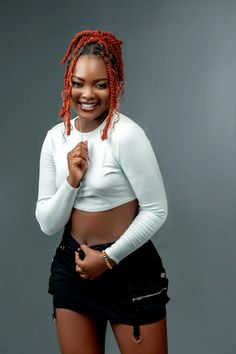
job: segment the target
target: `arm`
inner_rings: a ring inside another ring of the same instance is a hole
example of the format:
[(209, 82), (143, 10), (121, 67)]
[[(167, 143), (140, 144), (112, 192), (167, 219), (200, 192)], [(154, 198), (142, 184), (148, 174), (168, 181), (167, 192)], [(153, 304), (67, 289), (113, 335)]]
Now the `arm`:
[(55, 182), (56, 178), (56, 172), (53, 155), (53, 146), (49, 130), (47, 134), (42, 147), (40, 158), (39, 188), (38, 193), (38, 199), (35, 212), (36, 218), (39, 223), (41, 230), (46, 234), (51, 235), (55, 233), (64, 226), (68, 222), (78, 189), (71, 186), (66, 178), (57, 190)]
[(164, 185), (159, 167), (151, 145), (142, 128), (138, 126), (132, 126), (132, 128), (126, 131), (120, 138), (116, 154), (119, 162), (131, 185), (139, 202), (139, 212), (127, 229), (113, 245), (105, 250), (106, 254), (117, 263), (132, 252), (141, 246), (154, 235), (157, 230), (163, 225), (167, 217), (167, 200)]

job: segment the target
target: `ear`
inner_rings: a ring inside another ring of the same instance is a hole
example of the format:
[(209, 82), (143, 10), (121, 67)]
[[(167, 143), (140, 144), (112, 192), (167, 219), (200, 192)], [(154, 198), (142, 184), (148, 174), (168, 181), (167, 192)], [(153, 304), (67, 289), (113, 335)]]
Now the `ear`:
[(61, 92), (61, 97), (63, 101), (64, 101), (64, 100), (66, 96), (65, 91), (63, 89)]

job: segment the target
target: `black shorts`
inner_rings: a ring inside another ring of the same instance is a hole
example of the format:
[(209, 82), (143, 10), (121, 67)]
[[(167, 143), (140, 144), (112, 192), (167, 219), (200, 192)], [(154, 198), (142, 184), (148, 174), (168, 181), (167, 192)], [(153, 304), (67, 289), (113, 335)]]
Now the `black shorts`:
[[(97, 278), (93, 280), (82, 278), (79, 273), (75, 271), (75, 251), (80, 245), (70, 234), (65, 227), (65, 229), (62, 240), (56, 250), (51, 266), (51, 275), (49, 279), (49, 285), (48, 292), (53, 295), (53, 319), (55, 319), (55, 308), (64, 308), (86, 314), (96, 319), (105, 319), (110, 321), (110, 323), (119, 323), (132, 325), (134, 330), (134, 338), (139, 337), (139, 325), (151, 323), (161, 320), (166, 316), (166, 304), (170, 299), (167, 294), (168, 284), (168, 280), (160, 257), (154, 245), (150, 240), (122, 260), (110, 270), (108, 269), (101, 275)], [(105, 249), (113, 243), (107, 243), (91, 246), (91, 248), (98, 250)]]

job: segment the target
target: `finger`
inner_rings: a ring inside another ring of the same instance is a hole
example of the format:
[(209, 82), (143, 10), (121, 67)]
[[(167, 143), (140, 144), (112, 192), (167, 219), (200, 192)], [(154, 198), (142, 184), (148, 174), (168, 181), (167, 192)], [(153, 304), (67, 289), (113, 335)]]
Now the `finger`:
[(86, 152), (82, 151), (83, 152), (76, 151), (74, 153), (73, 151), (72, 157), (80, 157), (86, 160), (88, 159), (88, 154)]
[(73, 157), (71, 160), (71, 162), (72, 164), (79, 165), (83, 166), (88, 165), (88, 161), (83, 158), (79, 157)]
[(88, 141), (86, 140), (84, 141), (82, 141), (77, 144), (78, 145), (82, 145), (87, 146), (88, 145)]
[(78, 163), (76, 160), (76, 158), (74, 164), (74, 165), (78, 167), (82, 170), (84, 171), (87, 170), (89, 165), (87, 161), (82, 160)]
[(87, 152), (88, 150), (88, 142), (86, 141), (82, 142), (81, 142), (76, 145), (72, 151), (75, 149), (82, 148), (86, 150)]
[(83, 150), (88, 151), (88, 145), (84, 143), (80, 143), (80, 144), (75, 146), (74, 149), (77, 150), (75, 149), (79, 149)]
[(77, 264), (80, 260), (79, 252), (77, 251), (75, 251), (75, 261)]
[(85, 253), (85, 256), (87, 254), (90, 248), (90, 247), (85, 244), (81, 244), (80, 246), (81, 250)]
[(88, 145), (88, 141), (86, 139), (85, 141), (81, 141), (80, 144), (85, 146), (87, 149)]
[(81, 267), (83, 267), (83, 263), (84, 261), (83, 254), (81, 259), (81, 255), (77, 252), (76, 252), (75, 257), (75, 262)]
[(69, 153), (69, 156), (79, 156), (83, 157), (87, 159), (88, 157), (88, 151), (87, 151), (83, 148), (84, 149), (80, 148), (77, 148), (73, 150)]
[(81, 273), (80, 276), (85, 279), (90, 279), (89, 276), (83, 273)]
[(87, 159), (84, 154), (82, 154), (79, 152), (74, 151), (69, 153), (68, 152), (67, 159), (69, 163), (72, 159), (77, 158), (82, 158)]
[(76, 263), (76, 267), (75, 270), (79, 273), (83, 273), (83, 271), (81, 267), (77, 264)]
[(76, 150), (71, 153), (70, 154), (68, 157), (70, 158), (68, 159), (75, 157), (80, 157), (86, 159), (87, 159), (88, 155), (87, 156), (86, 152), (78, 150)]
[(81, 157), (85, 159), (89, 158), (88, 157), (88, 155), (86, 151), (78, 149), (74, 150), (73, 150), (67, 154), (67, 159), (69, 160), (74, 157)]

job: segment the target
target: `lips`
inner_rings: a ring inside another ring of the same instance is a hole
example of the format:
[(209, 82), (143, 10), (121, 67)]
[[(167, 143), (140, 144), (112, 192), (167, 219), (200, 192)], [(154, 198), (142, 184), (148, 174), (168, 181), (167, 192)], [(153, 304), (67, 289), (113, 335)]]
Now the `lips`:
[(97, 103), (85, 103), (79, 102), (80, 107), (84, 110), (90, 110), (95, 109), (93, 108), (97, 106)]

